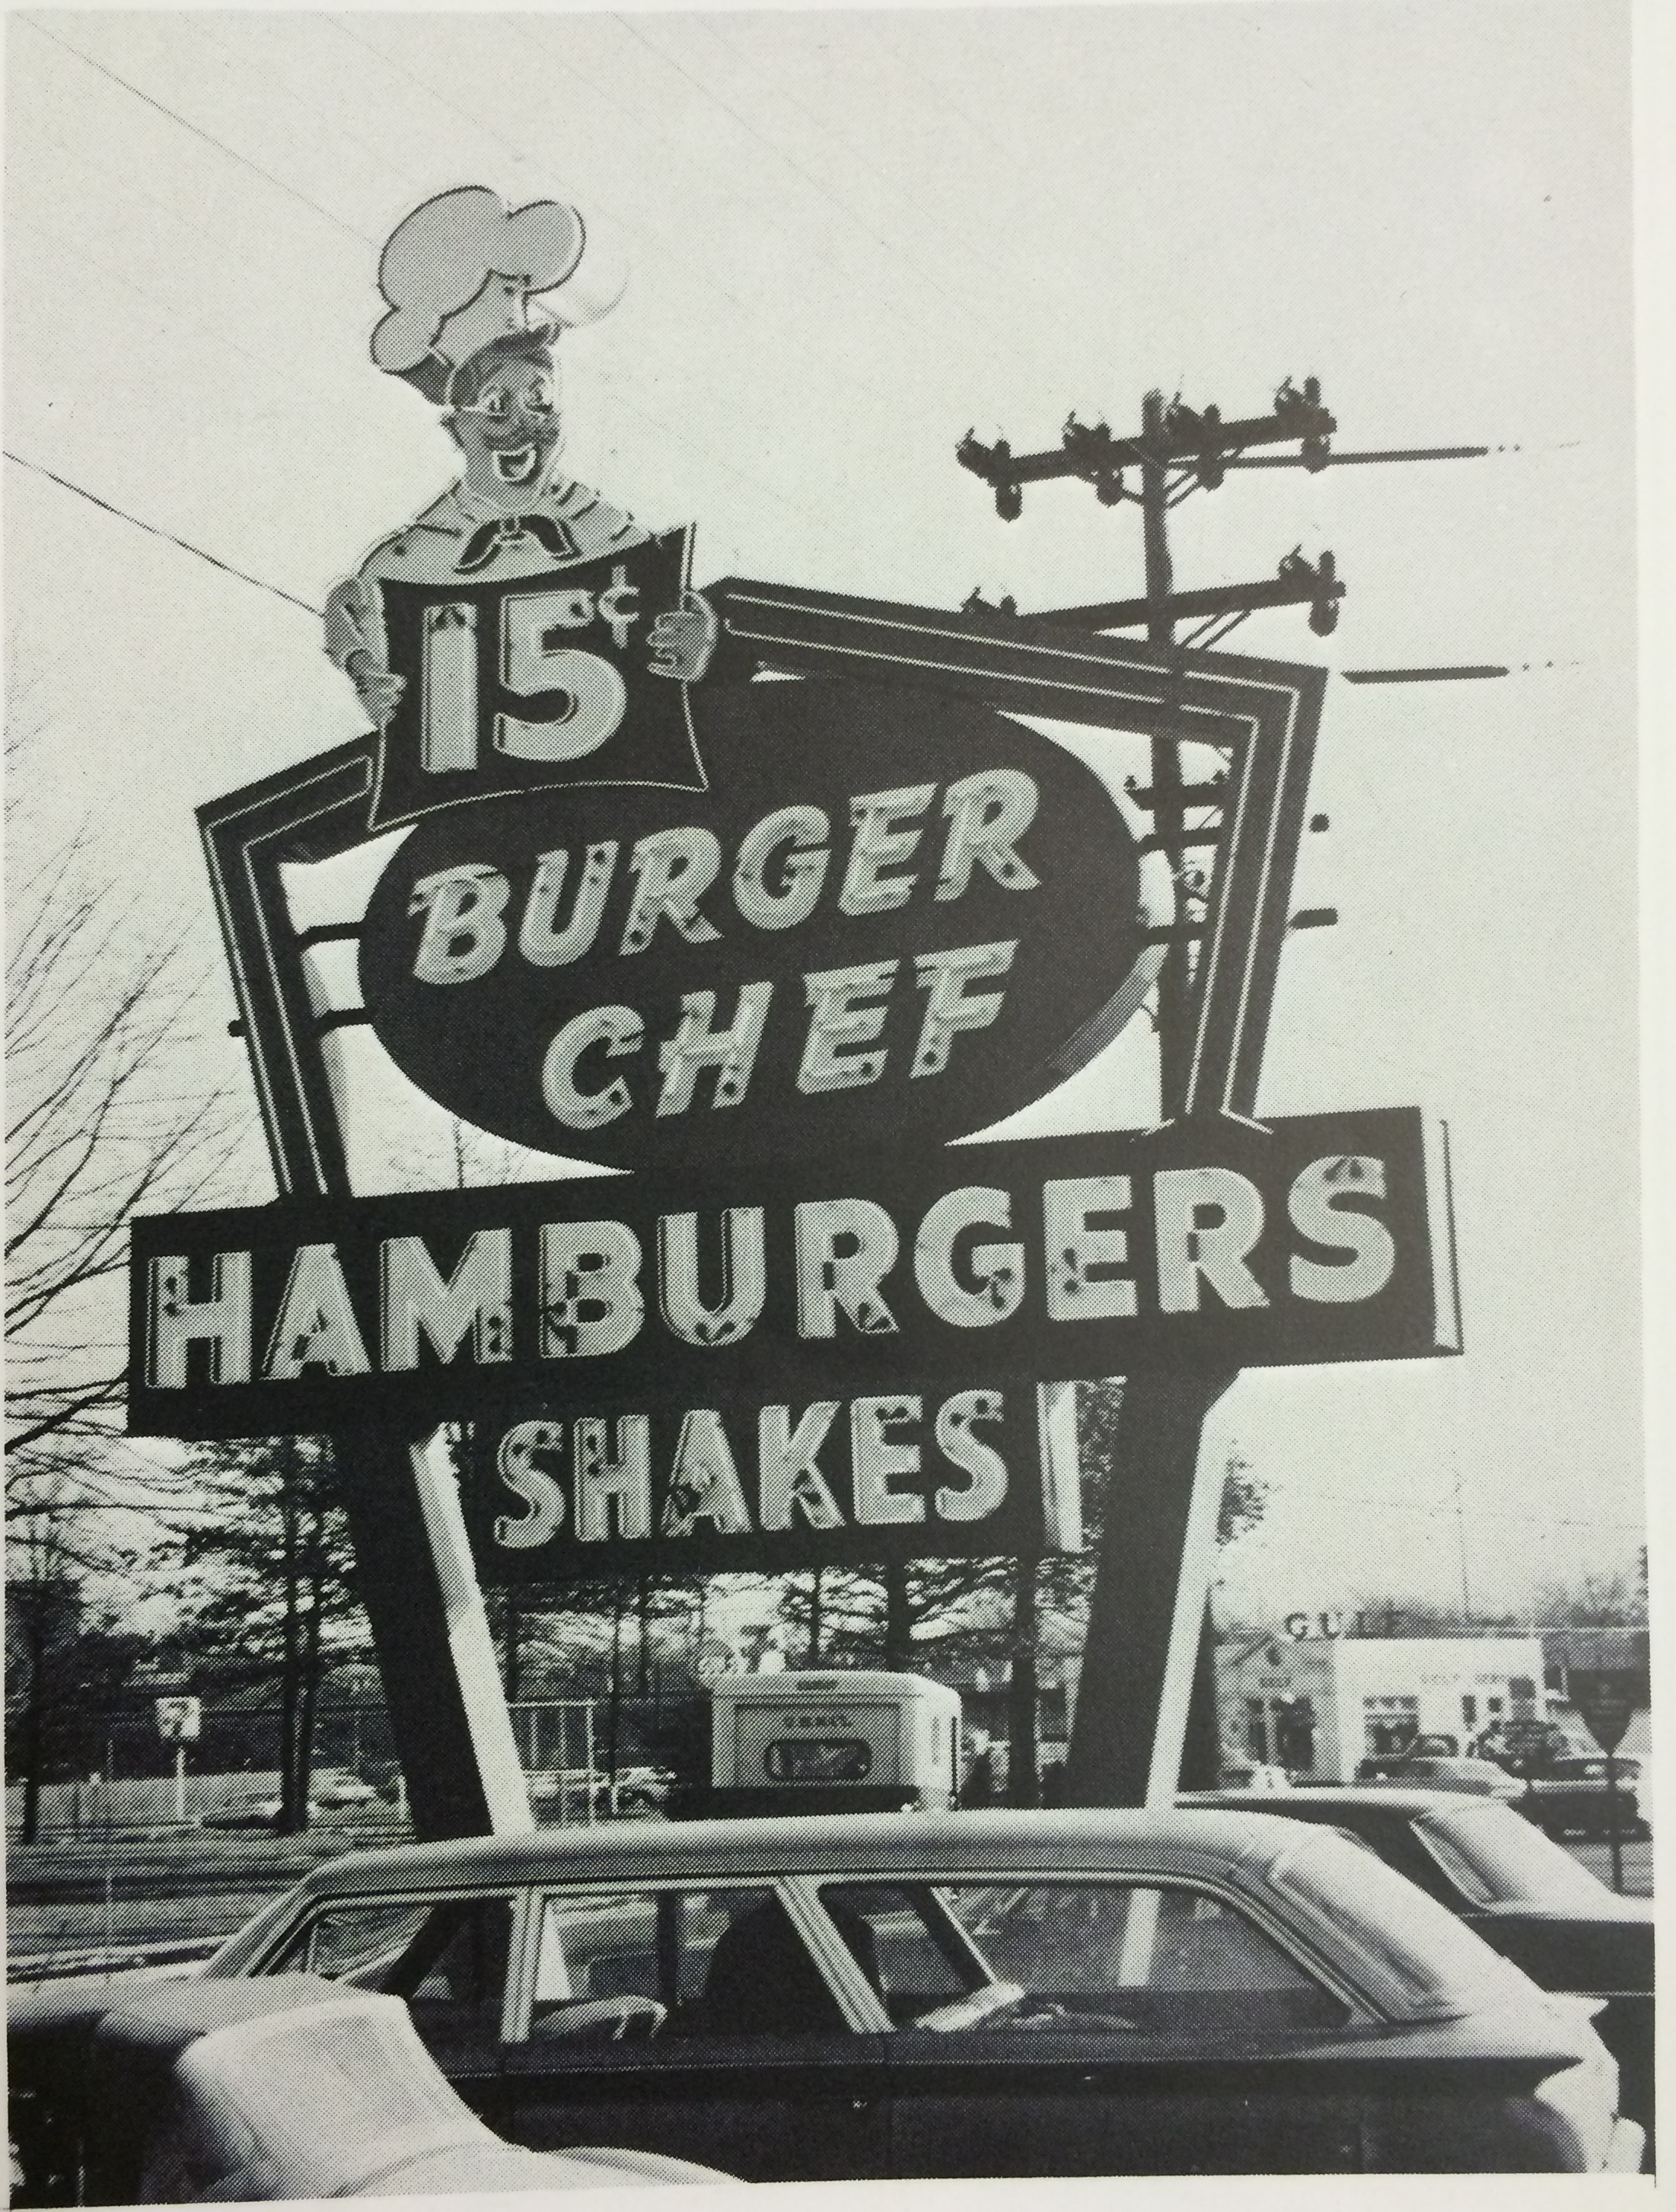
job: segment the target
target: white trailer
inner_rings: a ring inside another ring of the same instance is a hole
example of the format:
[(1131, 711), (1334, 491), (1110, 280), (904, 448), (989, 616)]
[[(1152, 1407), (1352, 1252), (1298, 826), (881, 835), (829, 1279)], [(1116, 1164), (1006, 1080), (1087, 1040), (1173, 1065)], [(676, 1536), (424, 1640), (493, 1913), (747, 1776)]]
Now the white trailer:
[(956, 1803), (961, 1781), (961, 1703), (955, 1690), (914, 1674), (881, 1672), (809, 1672), (728, 1677), (712, 1684), (713, 1714), (711, 1811), (736, 1814), (798, 1810), (947, 1808)]

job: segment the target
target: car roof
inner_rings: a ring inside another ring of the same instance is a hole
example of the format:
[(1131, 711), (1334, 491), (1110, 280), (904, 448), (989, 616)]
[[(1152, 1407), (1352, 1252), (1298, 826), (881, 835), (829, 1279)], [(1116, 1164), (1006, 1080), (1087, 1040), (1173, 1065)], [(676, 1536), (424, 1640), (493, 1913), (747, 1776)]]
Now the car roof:
[(1507, 1802), (1488, 1793), (1481, 1799), (1464, 1798), (1460, 1793), (1397, 1785), (1296, 1785), (1285, 1793), (1229, 1790), (1182, 1794), (1183, 1805), (1267, 1814), (1272, 1809), (1301, 1820), (1320, 1819), (1325, 1808), (1339, 1814), (1369, 1809), (1407, 1820), (1432, 1809), (1457, 1811), (1465, 1804)]
[(1011, 1869), (1084, 1874), (1100, 1871), (1102, 1846), (1120, 1866), (1179, 1873), (1225, 1870), (1237, 1863), (1259, 1881), (1296, 1838), (1268, 1814), (1219, 1809), (1157, 1813), (1090, 1809), (805, 1815), (685, 1821), (615, 1822), (346, 1854), (314, 1869), (302, 1886), (316, 1897), (361, 1894), (415, 1884), (495, 1887), (557, 1880), (613, 1883), (629, 1879), (714, 1878), (803, 1873), (841, 1876), (938, 1869), (988, 1875)]

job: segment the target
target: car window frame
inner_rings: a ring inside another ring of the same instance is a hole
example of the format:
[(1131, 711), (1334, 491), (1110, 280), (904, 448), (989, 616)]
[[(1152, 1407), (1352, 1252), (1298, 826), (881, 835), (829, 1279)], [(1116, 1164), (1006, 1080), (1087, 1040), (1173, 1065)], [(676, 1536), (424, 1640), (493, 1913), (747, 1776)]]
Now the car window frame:
[[(312, 1954), (313, 1929), (330, 1914), (363, 1909), (372, 1911), (408, 1908), (428, 1911), (445, 1905), (486, 1900), (511, 1902), (513, 1912), (498, 2033), (499, 2045), (505, 2046), (528, 1939), (531, 1895), (527, 1885), (502, 1882), (470, 1884), (434, 1888), (343, 1892), (315, 1895), (304, 1900), (302, 1909), (278, 1931), (242, 1971), (248, 1978), (271, 1978), (282, 1972), (313, 1972), (313, 1966), (279, 1968), (275, 1962), (307, 1932)], [(348, 1979), (338, 1976), (334, 1987)]]
[(528, 1891), (521, 1940), (507, 1976), (509, 1993), (516, 1987), (517, 1999), (504, 2017), (502, 2039), (507, 2047), (529, 2048), (543, 1918), (548, 1900), (556, 1897), (584, 1902), (632, 1893), (648, 1896), (734, 1890), (767, 1891), (779, 1900), (839, 2004), (847, 2032), (860, 2034), (881, 2032), (871, 2014), (881, 2010), (841, 1939), (836, 1939), (842, 1960), (833, 1958), (824, 1940), (826, 1918), (797, 1887), (798, 1878), (782, 1873), (733, 1871), (681, 1875), (661, 1871), (643, 1875), (629, 1871), (616, 1880), (590, 1879), (571, 1882), (550, 1878), (535, 1881)]
[(1400, 2025), (1331, 1960), (1322, 1955), (1242, 1887), (1205, 1875), (1148, 1871), (1086, 1872), (1060, 1866), (1035, 1869), (1008, 1866), (993, 1871), (963, 1868), (941, 1873), (895, 1869), (877, 1872), (849, 1869), (794, 1877), (806, 1890), (806, 1906), (826, 1923), (823, 1948), (834, 1954), (833, 1966), (852, 1985), (858, 2006), (871, 2016), (867, 2032), (898, 2037), (906, 2032), (890, 2020), (821, 1903), (818, 1890), (826, 1886), (852, 1887), (874, 1881), (883, 1887), (941, 1889), (994, 1886), (1024, 1887), (1036, 1884), (1081, 1886), (1091, 1882), (1133, 1889), (1180, 1890), (1210, 1897), (1247, 1917), (1300, 1970), (1323, 1984), (1349, 2010), (1350, 2019), (1332, 2034), (1347, 2037)]

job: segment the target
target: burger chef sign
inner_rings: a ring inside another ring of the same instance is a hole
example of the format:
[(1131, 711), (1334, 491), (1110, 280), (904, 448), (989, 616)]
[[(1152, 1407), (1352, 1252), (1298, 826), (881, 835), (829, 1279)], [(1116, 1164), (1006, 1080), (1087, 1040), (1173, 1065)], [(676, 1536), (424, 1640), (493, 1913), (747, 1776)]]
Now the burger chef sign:
[(1054, 1086), (1071, 1041), (1099, 1013), (1146, 950), (1137, 919), (1139, 860), (1120, 814), (1096, 777), (1051, 742), (985, 712), (815, 684), (772, 684), (714, 692), (696, 715), (713, 790), (701, 795), (606, 788), (490, 801), (427, 820), (401, 847), (374, 893), (361, 937), (361, 984), (376, 1032), (405, 1072), (465, 1120), (526, 1146), (629, 1168), (696, 1164), (723, 1148), (743, 1158), (804, 1157), (886, 1139), (933, 1143), (984, 1127)]
[(396, 231), (380, 268), (389, 313), (373, 337), (374, 359), (438, 404), (465, 461), (459, 480), (331, 594), (326, 641), (381, 732), (372, 828), (415, 823), (374, 891), (361, 939), (361, 985), (374, 1031), (404, 1072), (461, 1119), (525, 1146), (621, 1168), (687, 1165), (726, 1147), (756, 1158), (806, 1157), (880, 1137), (933, 1144), (981, 1128), (1054, 1087), (1126, 989), (1138, 1000), (1155, 956), (1141, 922), (1142, 857), (1105, 785), (1064, 749), (991, 711), (894, 687), (722, 680), (715, 614), (689, 584), (689, 531), (653, 535), (562, 472), (555, 327), (532, 304), (545, 290), (561, 322), (597, 308), (598, 296), (572, 295), (583, 264), (580, 219), (552, 202), (508, 212), (494, 195), (470, 187), (426, 204)]

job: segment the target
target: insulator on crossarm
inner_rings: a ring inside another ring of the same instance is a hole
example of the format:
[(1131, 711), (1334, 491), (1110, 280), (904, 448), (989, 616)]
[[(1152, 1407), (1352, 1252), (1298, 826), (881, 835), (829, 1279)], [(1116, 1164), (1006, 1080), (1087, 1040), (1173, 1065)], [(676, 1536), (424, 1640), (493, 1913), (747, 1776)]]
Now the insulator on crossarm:
[(1321, 589), (1311, 603), (1308, 622), (1312, 632), (1323, 637), (1331, 635), (1336, 628), (1339, 617), (1338, 601), (1332, 592), (1336, 581), (1336, 565), (1333, 554), (1329, 550), (1323, 550), (1315, 565), (1315, 572)]

